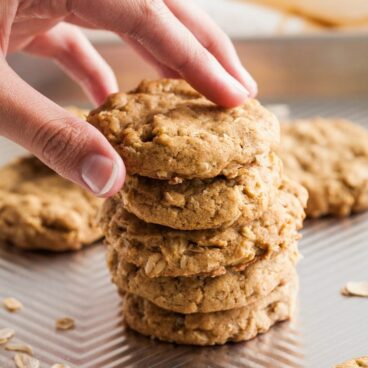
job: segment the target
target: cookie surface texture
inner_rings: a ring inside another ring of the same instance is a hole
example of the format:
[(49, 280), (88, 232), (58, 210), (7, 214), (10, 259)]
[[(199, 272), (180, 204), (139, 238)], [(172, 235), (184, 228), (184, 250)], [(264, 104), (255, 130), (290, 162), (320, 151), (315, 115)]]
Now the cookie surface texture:
[(283, 161), (285, 172), (291, 178), (301, 183), (309, 191), (309, 198), (306, 212), (308, 216), (317, 218), (326, 215), (332, 215), (342, 217), (368, 209), (368, 131), (358, 125), (348, 121), (339, 119), (328, 119), (316, 118), (309, 120), (299, 120), (281, 125), (282, 133), (282, 143), (278, 149), (278, 153)]
[(199, 313), (186, 315), (172, 312), (163, 309), (140, 297), (130, 294), (125, 295), (124, 310), (124, 316), (128, 326), (144, 335), (154, 337), (166, 341), (175, 342), (179, 344), (208, 345), (223, 344), (229, 341), (237, 342), (251, 339), (260, 333), (266, 332), (271, 326), (277, 322), (286, 320), (292, 317), (294, 309), (295, 299), (297, 291), (297, 280), (295, 276), (286, 284), (278, 287), (265, 297), (249, 305), (239, 308), (228, 310), (223, 312)]
[(210, 102), (194, 90), (183, 80), (168, 80), (144, 81), (134, 90), (128, 93), (121, 93), (110, 96), (104, 105), (90, 113), (87, 120), (94, 125), (105, 135), (122, 157), (130, 174), (160, 179), (206, 179), (221, 175), (233, 177), (238, 175), (238, 170), (244, 165), (253, 161), (256, 155), (269, 152), (271, 146), (279, 141), (279, 125), (276, 117), (265, 109), (255, 100), (249, 100), (242, 106), (231, 109), (221, 108)]
[(97, 224), (97, 214), (102, 205), (102, 199), (97, 198), (78, 186), (60, 177), (35, 157), (24, 157), (0, 169), (0, 238), (20, 248), (29, 249), (43, 249), (55, 251), (76, 250), (101, 238), (102, 232)]

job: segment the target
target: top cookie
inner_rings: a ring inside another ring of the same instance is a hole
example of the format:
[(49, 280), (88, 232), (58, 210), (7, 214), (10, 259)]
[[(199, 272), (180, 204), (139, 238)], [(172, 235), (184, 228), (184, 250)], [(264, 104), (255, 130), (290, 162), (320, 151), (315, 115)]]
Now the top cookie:
[(262, 107), (256, 100), (249, 100), (241, 107), (226, 109), (215, 105), (202, 96), (182, 80), (159, 80), (157, 81), (144, 81), (134, 90), (128, 93), (120, 93), (111, 95), (104, 105), (90, 113), (87, 120), (98, 128), (107, 137), (124, 159), (129, 174), (136, 174), (153, 178), (166, 180), (174, 178), (191, 179), (196, 178), (203, 179), (223, 175), (230, 177), (236, 177), (239, 167), (252, 161), (257, 154), (268, 152), (271, 146), (279, 141), (279, 125), (275, 116)]
[(339, 119), (331, 119), (316, 118), (308, 120), (298, 120), (294, 122), (281, 125), (282, 135), (282, 143), (277, 150), (283, 161), (286, 174), (290, 177), (300, 182), (309, 191), (309, 198), (306, 212), (309, 217), (318, 217), (330, 214), (338, 216), (347, 216), (351, 213), (368, 209), (368, 132), (363, 128), (348, 121)]

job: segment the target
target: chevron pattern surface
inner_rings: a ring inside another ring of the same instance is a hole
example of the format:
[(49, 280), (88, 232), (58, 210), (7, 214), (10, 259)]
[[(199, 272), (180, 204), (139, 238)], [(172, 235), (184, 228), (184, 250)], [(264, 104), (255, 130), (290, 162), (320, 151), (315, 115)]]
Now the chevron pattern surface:
[[(299, 306), (296, 321), (278, 324), (268, 333), (249, 342), (210, 348), (181, 347), (148, 339), (126, 329), (121, 314), (122, 300), (111, 283), (105, 264), (104, 244), (97, 244), (78, 253), (55, 254), (41, 253), (25, 253), (6, 245), (0, 247), (0, 300), (9, 296), (17, 298), (25, 305), (19, 313), (9, 313), (0, 307), (0, 328), (9, 327), (15, 329), (17, 339), (31, 345), (43, 368), (49, 367), (55, 363), (64, 363), (74, 368), (134, 368), (147, 367), (174, 368), (178, 367), (219, 368), (237, 367), (252, 368), (306, 368), (327, 367), (355, 356), (367, 354), (368, 328), (367, 299), (341, 297), (339, 290), (348, 280), (368, 280), (368, 213), (344, 220), (326, 219), (315, 221), (307, 221), (300, 247), (304, 256), (299, 267), (301, 286)], [(303, 101), (290, 104), (292, 117), (323, 116), (335, 115), (350, 118), (368, 126), (368, 104), (364, 100), (339, 102)], [(0, 164), (4, 163), (22, 151), (0, 137)], [(55, 331), (55, 319), (68, 315), (76, 320), (76, 327), (73, 331)], [(6, 352), (0, 345), (0, 368), (14, 367), (13, 352)]]

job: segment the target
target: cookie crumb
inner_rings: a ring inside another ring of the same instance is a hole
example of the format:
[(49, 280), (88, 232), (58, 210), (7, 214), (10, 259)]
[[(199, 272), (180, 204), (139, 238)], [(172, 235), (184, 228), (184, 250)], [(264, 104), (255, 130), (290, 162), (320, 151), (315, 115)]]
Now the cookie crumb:
[(57, 330), (64, 330), (62, 331), (70, 330), (74, 328), (75, 328), (75, 320), (69, 317), (63, 317), (56, 320), (56, 324), (55, 325)]
[(368, 281), (359, 281), (357, 282), (347, 282), (345, 286), (341, 289), (341, 294), (345, 296), (353, 296), (368, 297)]
[(15, 364), (17, 368), (39, 368), (40, 366), (40, 362), (36, 359), (26, 354), (21, 353), (17, 353), (14, 357)]
[(9, 351), (15, 351), (25, 353), (32, 356), (33, 354), (33, 350), (31, 346), (27, 344), (21, 343), (7, 343), (4, 348)]
[(70, 368), (70, 366), (64, 364), (58, 363), (54, 364), (50, 367), (53, 368)]
[(23, 308), (23, 307), (22, 303), (18, 300), (12, 297), (8, 297), (3, 300), (3, 305), (6, 310), (10, 312), (16, 312), (21, 309)]
[(334, 368), (355, 368), (362, 367), (360, 368), (368, 367), (368, 356), (364, 356), (362, 357), (353, 359), (343, 363), (334, 366)]
[(5, 344), (15, 335), (15, 331), (12, 329), (8, 328), (4, 328), (0, 330), (0, 345)]

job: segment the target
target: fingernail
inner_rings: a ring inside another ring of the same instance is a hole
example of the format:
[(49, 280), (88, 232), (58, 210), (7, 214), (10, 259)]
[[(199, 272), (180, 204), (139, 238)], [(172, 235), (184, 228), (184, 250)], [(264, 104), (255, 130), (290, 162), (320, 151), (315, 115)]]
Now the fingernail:
[(97, 195), (102, 196), (109, 192), (113, 187), (117, 179), (119, 174), (120, 162), (118, 161), (116, 162), (109, 158), (98, 154), (94, 154), (86, 157), (82, 164), (81, 174), (82, 178), (91, 191)]
[(258, 91), (258, 86), (256, 82), (248, 72), (243, 69), (245, 71), (246, 79), (245, 84), (246, 82), (246, 87), (247, 87), (250, 93), (251, 97), (255, 97), (257, 95)]
[(249, 92), (251, 97), (255, 97), (258, 92), (258, 88), (257, 83), (253, 78), (249, 72), (244, 68), (240, 62), (239, 61), (239, 65), (238, 69), (240, 74), (241, 75), (243, 84), (245, 85)]
[(233, 89), (235, 89), (239, 92), (245, 97), (249, 97), (250, 95), (249, 91), (239, 82), (236, 79), (229, 75), (227, 75), (227, 81), (232, 85)]

